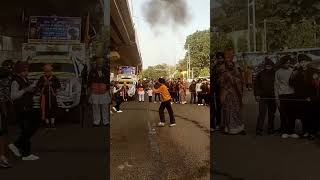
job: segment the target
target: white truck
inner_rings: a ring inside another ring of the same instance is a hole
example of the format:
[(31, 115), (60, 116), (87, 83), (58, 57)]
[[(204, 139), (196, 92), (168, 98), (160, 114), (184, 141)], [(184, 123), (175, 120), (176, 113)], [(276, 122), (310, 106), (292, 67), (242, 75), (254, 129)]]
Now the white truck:
[(131, 98), (135, 98), (136, 93), (136, 89), (137, 81), (135, 77), (134, 76), (136, 75), (130, 75), (120, 74), (122, 75), (118, 75), (117, 81), (119, 82), (119, 86), (121, 87), (126, 83), (129, 88), (128, 92), (128, 96)]
[(136, 92), (136, 87), (138, 80), (138, 78), (136, 74), (136, 68), (131, 66), (120, 66), (118, 69), (118, 73), (116, 77), (116, 79), (119, 83), (120, 87), (125, 83), (129, 86), (128, 95), (131, 99), (135, 98)]
[[(43, 66), (48, 63), (52, 64), (53, 68), (54, 75), (59, 79), (61, 84), (61, 88), (58, 92), (57, 96), (58, 106), (66, 112), (69, 112), (69, 110), (75, 108), (79, 105), (80, 101), (81, 93), (81, 73), (83, 69), (84, 65), (86, 61), (85, 45), (80, 43), (81, 44), (50, 44), (28, 43), (24, 43), (22, 49), (22, 58), (30, 64), (29, 77), (31, 81), (37, 81), (43, 73)], [(34, 108), (39, 108), (40, 106), (39, 93), (34, 98)]]

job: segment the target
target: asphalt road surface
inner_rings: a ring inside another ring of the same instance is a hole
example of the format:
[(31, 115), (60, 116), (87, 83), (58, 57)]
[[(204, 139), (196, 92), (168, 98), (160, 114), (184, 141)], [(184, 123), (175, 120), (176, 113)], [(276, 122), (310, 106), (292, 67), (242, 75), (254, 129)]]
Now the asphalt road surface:
[[(258, 106), (254, 101), (253, 96), (247, 92), (245, 99), (245, 105), (242, 111), (242, 117), (245, 121), (248, 135), (244, 136), (228, 136), (217, 133), (213, 136), (213, 154), (214, 180), (319, 180), (320, 178), (319, 170), (320, 154), (320, 145), (319, 141), (311, 141), (304, 139), (281, 139), (280, 136), (255, 136), (255, 130)], [(276, 122), (278, 128), (279, 126), (279, 115), (277, 115)]]
[(125, 102), (122, 106), (123, 113), (114, 113), (111, 117), (111, 147), (110, 151), (111, 156), (110, 165), (111, 180), (192, 180), (210, 180), (210, 144), (209, 121), (209, 107), (190, 104), (183, 105), (181, 104), (172, 104), (176, 118), (177, 126), (173, 127), (168, 127), (168, 122), (169, 118), (166, 111), (166, 118), (167, 122), (166, 127), (156, 127), (159, 120), (158, 110), (160, 103), (138, 102)]

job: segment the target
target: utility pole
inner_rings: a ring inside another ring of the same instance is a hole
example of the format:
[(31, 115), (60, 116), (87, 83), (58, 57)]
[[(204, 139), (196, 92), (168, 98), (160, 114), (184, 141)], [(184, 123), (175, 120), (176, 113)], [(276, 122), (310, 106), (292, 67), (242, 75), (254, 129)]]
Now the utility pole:
[(194, 68), (192, 68), (192, 79), (194, 79)]
[(251, 39), (250, 41), (251, 37), (250, 39), (251, 25), (250, 10), (250, 0), (248, 0), (248, 27), (247, 40), (248, 52), (252, 51), (251, 50)]
[(190, 46), (188, 43), (188, 74), (187, 72), (188, 76), (188, 79), (190, 79), (190, 78), (191, 72), (190, 74), (191, 68), (191, 57), (190, 53), (191, 55), (190, 50)]
[(267, 52), (268, 50), (268, 48), (267, 45), (268, 47), (267, 42), (267, 21), (268, 20), (264, 19), (264, 51)]
[(317, 25), (315, 19), (314, 21), (314, 35), (315, 47), (317, 47)]
[(256, 14), (255, 10), (256, 12), (255, 5), (255, 0), (253, 0), (252, 4), (253, 8), (253, 31), (254, 35), (253, 38), (254, 48), (254, 52), (256, 52), (256, 16), (255, 12)]
[[(248, 44), (249, 51), (251, 51), (251, 36), (250, 38), (251, 27), (252, 25), (253, 37), (253, 47), (254, 45), (253, 51), (256, 52), (256, 14), (255, 10), (256, 12), (255, 5), (255, 0), (248, 0), (248, 42), (249, 46)], [(251, 24), (251, 13), (250, 11), (252, 7), (252, 16), (253, 21)]]

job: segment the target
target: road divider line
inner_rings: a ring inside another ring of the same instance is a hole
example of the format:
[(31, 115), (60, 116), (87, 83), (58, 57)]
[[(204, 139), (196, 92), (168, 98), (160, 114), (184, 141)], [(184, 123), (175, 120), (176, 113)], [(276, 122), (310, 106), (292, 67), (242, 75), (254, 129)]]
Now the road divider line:
[(147, 124), (148, 136), (150, 146), (153, 160), (154, 164), (154, 169), (152, 173), (152, 179), (162, 180), (166, 180), (168, 175), (165, 165), (161, 157), (161, 154), (159, 145), (156, 140), (156, 129), (150, 125), (150, 105), (147, 105), (146, 110), (147, 113), (143, 116), (143, 119), (146, 123)]

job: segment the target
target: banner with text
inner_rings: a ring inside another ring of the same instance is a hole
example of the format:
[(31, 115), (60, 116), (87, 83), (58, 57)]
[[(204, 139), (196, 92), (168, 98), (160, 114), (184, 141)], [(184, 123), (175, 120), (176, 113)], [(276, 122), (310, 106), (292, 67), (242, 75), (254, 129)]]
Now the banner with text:
[(28, 36), (29, 43), (36, 42), (47, 42), (76, 43), (80, 43), (81, 41), (81, 18), (77, 17), (52, 17), (36, 16), (32, 16), (31, 18), (30, 16), (29, 32)]

